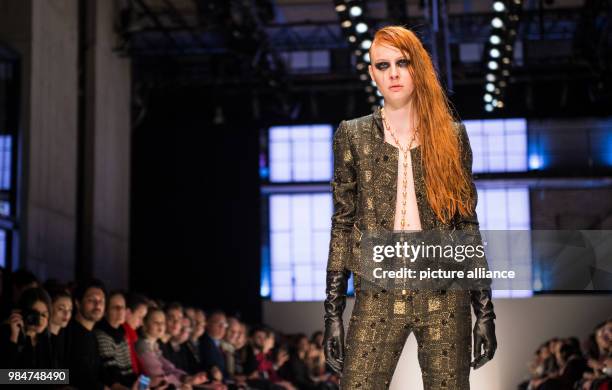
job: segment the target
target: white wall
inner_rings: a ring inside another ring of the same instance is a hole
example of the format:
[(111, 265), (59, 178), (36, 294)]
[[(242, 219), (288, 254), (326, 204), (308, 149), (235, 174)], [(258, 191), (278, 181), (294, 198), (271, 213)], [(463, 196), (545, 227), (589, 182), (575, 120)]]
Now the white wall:
[[(543, 296), (524, 299), (495, 299), (494, 303), (497, 316), (496, 331), (498, 346), (494, 360), (470, 375), (471, 390), (515, 390), (518, 383), (525, 379), (528, 374), (527, 365), (538, 345), (549, 338), (575, 336), (583, 340), (596, 324), (612, 315), (612, 296)], [(263, 317), (265, 323), (282, 332), (291, 333), (303, 332), (309, 335), (314, 331), (323, 329), (323, 302), (299, 302), (295, 303), (273, 302), (263, 302)], [(410, 389), (418, 390), (423, 389), (417, 357), (415, 337), (410, 335), (400, 358), (390, 390)], [(354, 298), (348, 300), (344, 316), (346, 325), (354, 304)]]

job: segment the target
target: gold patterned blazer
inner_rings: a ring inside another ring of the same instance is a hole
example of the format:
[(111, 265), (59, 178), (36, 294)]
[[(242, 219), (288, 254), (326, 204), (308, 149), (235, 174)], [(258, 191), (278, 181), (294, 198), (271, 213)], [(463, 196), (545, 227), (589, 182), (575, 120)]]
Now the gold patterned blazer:
[[(334, 207), (327, 271), (341, 271), (345, 269), (355, 272), (359, 258), (357, 254), (359, 243), (365, 231), (374, 231), (382, 229), (393, 232), (397, 189), (398, 157), (399, 149), (385, 141), (380, 106), (372, 114), (341, 122), (333, 137), (334, 167), (334, 176), (331, 183)], [(416, 197), (422, 230), (439, 229), (460, 229), (478, 233), (478, 219), (475, 211), (469, 218), (461, 217), (458, 213), (447, 225), (437, 219), (427, 200), (421, 157), (421, 146), (410, 149)], [(454, 122), (460, 142), (462, 165), (472, 175), (472, 153), (465, 127), (462, 123)], [(472, 194), (476, 197), (476, 188), (472, 179)]]

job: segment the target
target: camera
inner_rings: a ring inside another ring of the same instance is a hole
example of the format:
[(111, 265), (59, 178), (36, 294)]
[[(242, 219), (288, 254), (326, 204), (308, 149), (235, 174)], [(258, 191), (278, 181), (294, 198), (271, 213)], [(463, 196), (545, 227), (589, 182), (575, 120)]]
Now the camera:
[(23, 320), (25, 327), (32, 326), (39, 326), (39, 325), (41, 321), (41, 315), (38, 311), (30, 309), (26, 310), (25, 309), (22, 313)]

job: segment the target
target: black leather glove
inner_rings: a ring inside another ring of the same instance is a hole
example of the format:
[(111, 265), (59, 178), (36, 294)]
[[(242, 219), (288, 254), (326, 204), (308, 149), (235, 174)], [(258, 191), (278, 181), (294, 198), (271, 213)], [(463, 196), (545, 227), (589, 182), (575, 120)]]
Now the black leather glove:
[[(474, 361), (471, 365), (476, 369), (480, 367), (493, 358), (497, 345), (495, 330), (494, 319), (496, 318), (491, 297), (491, 289), (470, 290), (471, 301), (476, 317), (476, 322), (473, 331), (473, 339), (474, 347), (473, 349)], [(484, 352), (481, 351), (481, 347), (484, 347)]]
[(323, 345), (326, 362), (336, 374), (341, 375), (344, 361), (344, 329), (342, 317), (346, 304), (346, 294), (348, 281), (350, 273), (346, 270), (341, 271), (328, 271), (326, 279), (326, 299), (324, 303), (325, 311), (324, 319), (325, 321), (325, 331)]

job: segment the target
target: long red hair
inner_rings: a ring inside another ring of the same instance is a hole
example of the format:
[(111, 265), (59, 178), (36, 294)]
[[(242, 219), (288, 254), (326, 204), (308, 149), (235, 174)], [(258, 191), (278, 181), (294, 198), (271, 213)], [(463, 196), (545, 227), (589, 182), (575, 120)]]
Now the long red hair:
[(418, 38), (413, 32), (402, 26), (386, 26), (376, 32), (371, 46), (380, 44), (396, 48), (411, 59), (409, 70), (414, 84), (413, 101), (421, 144), (422, 163), (427, 197), (430, 205), (439, 220), (446, 223), (458, 212), (464, 217), (472, 214), (475, 206), (471, 188), (471, 172), (466, 172), (462, 167), (458, 134), (454, 127), (455, 118), (449, 101), (441, 86), (429, 55)]

